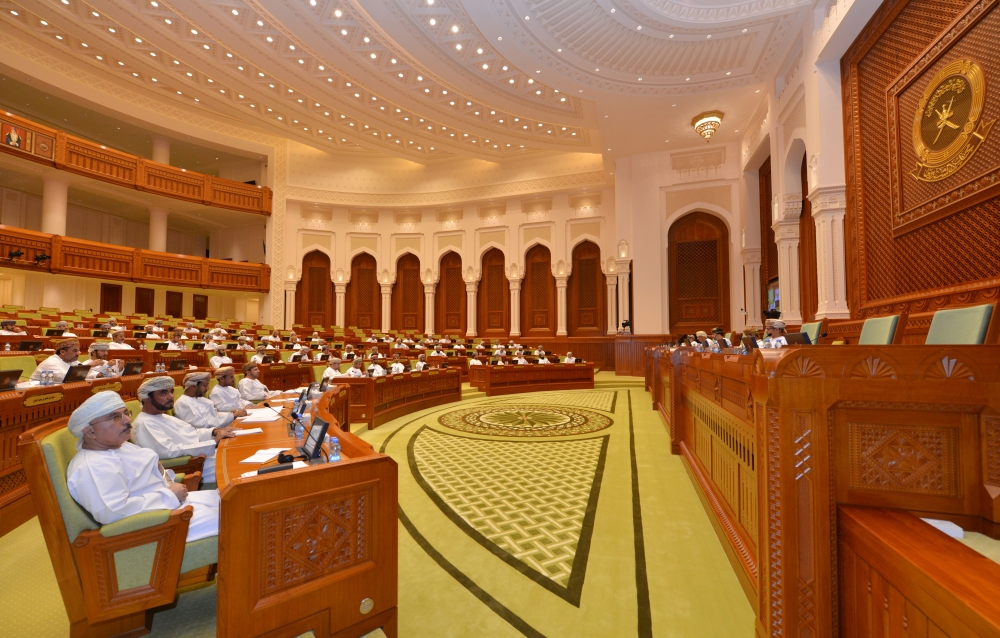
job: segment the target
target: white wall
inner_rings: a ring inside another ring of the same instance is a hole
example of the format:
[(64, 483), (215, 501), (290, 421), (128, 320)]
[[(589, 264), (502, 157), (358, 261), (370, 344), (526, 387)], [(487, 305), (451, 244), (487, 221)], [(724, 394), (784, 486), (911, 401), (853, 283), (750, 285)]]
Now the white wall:
[(234, 261), (246, 261), (256, 263), (265, 263), (265, 257), (264, 250), (265, 226), (263, 223), (258, 226), (235, 228), (215, 231), (211, 233), (209, 244), (211, 259), (230, 259)]

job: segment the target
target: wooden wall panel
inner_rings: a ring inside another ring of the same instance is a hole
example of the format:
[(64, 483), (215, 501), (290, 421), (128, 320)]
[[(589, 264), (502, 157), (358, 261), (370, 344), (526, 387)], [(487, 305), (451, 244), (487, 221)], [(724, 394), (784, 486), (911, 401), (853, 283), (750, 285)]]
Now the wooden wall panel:
[(352, 260), (351, 269), (351, 279), (346, 288), (346, 309), (345, 316), (348, 326), (381, 331), (381, 292), (377, 276), (377, 266), (375, 258), (367, 253), (360, 253)]
[(778, 257), (777, 246), (774, 232), (772, 228), (772, 179), (771, 162), (769, 157), (759, 169), (759, 197), (760, 219), (761, 257), (761, 309), (765, 311), (768, 307), (767, 289), (769, 282), (778, 278)]
[(994, 129), (967, 164), (949, 177), (936, 182), (922, 182), (911, 175), (918, 163), (912, 131), (917, 104), (939, 70), (956, 60), (972, 59), (982, 67), (987, 91), (980, 122), (1000, 118), (1000, 104), (992, 93), (1000, 76), (1000, 50), (995, 46), (1000, 28), (1000, 7), (996, 1), (972, 2), (965, 0), (888, 0), (881, 7), (842, 59), (847, 196), (846, 233), (849, 305), (854, 319), (897, 312), (915, 312), (993, 301), (1000, 295), (1000, 234), (993, 232), (968, 232), (972, 229), (996, 229), (1000, 224), (1000, 200), (994, 186), (1000, 165), (1000, 137)]
[(153, 288), (136, 287), (135, 292), (135, 313), (138, 314), (154, 315), (154, 298), (155, 292)]
[(557, 320), (555, 279), (552, 274), (550, 251), (545, 246), (537, 245), (529, 250), (525, 258), (525, 275), (521, 289), (521, 333), (523, 337), (551, 337), (555, 335)]
[(120, 313), (122, 310), (122, 303), (123, 289), (122, 285), (118, 284), (101, 283), (100, 292), (100, 313)]
[(692, 333), (699, 330), (709, 331), (715, 326), (728, 331), (729, 319), (729, 300), (728, 231), (724, 223), (713, 215), (702, 212), (693, 212), (677, 220), (668, 232), (670, 328), (672, 333)]
[[(506, 276), (504, 254), (498, 249), (492, 248), (482, 256), (482, 276), (478, 286), (477, 331), (480, 338), (506, 338), (510, 329), (510, 307), (509, 284)], [(525, 293), (522, 287), (522, 307)], [(522, 334), (525, 334), (524, 325), (522, 325)]]
[(194, 294), (192, 300), (192, 313), (195, 319), (200, 320), (204, 320), (207, 318), (208, 310), (208, 297), (205, 295)]
[(176, 291), (166, 291), (166, 304), (165, 306), (166, 314), (173, 317), (178, 318), (183, 316), (183, 293)]
[(423, 285), (420, 278), (420, 263), (418, 258), (409, 252), (398, 258), (396, 272), (396, 281), (393, 287), (391, 301), (391, 328), (398, 330), (422, 333), (424, 329), (424, 300)]
[(465, 335), (467, 325), (465, 284), (462, 275), (462, 261), (458, 253), (451, 251), (442, 256), (440, 263), (440, 278), (436, 288), (435, 301), (435, 319), (434, 334)]
[(804, 155), (801, 167), (801, 191), (803, 195), (803, 204), (799, 226), (799, 255), (800, 271), (799, 275), (801, 312), (803, 322), (809, 322), (814, 321), (818, 308), (818, 285), (817, 264), (816, 231), (815, 223), (812, 217), (811, 203), (807, 196), (809, 189), (807, 178), (807, 160)]
[(304, 256), (302, 266), (302, 278), (296, 286), (296, 305), (295, 322), (307, 326), (320, 325), (328, 328), (334, 324), (336, 315), (336, 303), (329, 257), (321, 251), (312, 251)]
[(591, 241), (585, 241), (575, 246), (572, 257), (572, 272), (568, 282), (567, 299), (567, 327), (569, 336), (589, 336), (605, 334), (607, 329), (607, 296), (606, 279), (601, 269), (601, 257), (599, 247)]

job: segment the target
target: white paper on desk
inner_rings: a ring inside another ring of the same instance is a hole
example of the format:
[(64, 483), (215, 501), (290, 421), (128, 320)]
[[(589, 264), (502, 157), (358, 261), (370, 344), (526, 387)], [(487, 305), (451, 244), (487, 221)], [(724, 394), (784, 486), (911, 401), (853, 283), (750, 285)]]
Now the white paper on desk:
[(241, 463), (263, 463), (272, 459), (287, 448), (270, 448), (268, 449), (258, 450), (255, 454), (239, 462)]
[(247, 429), (237, 429), (233, 430), (233, 434), (237, 436), (249, 435), (252, 434), (262, 434), (264, 431), (260, 428), (251, 428)]
[(249, 414), (245, 417), (243, 417), (239, 420), (240, 424), (257, 423), (270, 422), (280, 417), (276, 413), (267, 409), (267, 411)]

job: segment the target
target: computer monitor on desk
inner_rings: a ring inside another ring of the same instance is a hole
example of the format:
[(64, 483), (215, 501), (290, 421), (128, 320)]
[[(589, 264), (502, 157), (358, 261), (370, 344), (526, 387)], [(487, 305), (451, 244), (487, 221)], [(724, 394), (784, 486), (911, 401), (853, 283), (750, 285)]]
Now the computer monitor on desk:
[(322, 443), (324, 442), (329, 426), (328, 422), (316, 416), (313, 422), (306, 439), (303, 445), (297, 448), (298, 452), (302, 456), (311, 464), (322, 458)]

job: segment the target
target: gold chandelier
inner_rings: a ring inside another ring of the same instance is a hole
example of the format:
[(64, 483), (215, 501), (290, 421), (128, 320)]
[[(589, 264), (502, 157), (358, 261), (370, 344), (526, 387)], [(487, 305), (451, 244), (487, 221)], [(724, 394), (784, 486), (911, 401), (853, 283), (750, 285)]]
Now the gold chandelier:
[(706, 139), (706, 142), (710, 142), (711, 138), (718, 130), (724, 117), (724, 113), (717, 111), (708, 111), (695, 116), (692, 121), (692, 125), (697, 133)]

